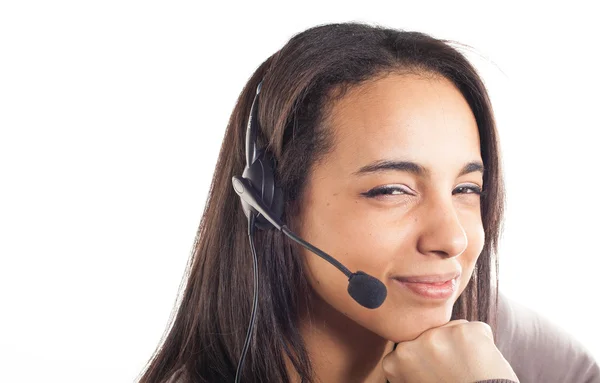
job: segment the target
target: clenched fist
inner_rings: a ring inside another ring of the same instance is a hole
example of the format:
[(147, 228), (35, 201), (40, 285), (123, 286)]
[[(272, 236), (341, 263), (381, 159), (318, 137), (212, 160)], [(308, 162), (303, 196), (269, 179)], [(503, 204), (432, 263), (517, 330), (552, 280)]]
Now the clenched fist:
[(446, 382), (459, 383), (474, 382), (492, 379), (508, 379), (518, 382), (518, 378), (509, 364), (494, 344), (493, 334), (489, 325), (483, 322), (462, 320), (454, 320), (442, 326), (427, 330), (414, 340), (399, 343), (394, 351), (385, 356), (382, 363), (382, 367), (387, 378), (390, 383), (409, 383)]

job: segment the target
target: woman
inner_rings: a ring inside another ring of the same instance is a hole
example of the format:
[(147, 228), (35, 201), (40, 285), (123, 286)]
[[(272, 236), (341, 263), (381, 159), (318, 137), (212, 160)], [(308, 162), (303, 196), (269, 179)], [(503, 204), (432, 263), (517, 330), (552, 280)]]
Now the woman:
[(494, 342), (497, 302), (497, 247), (503, 212), (504, 195), (498, 139), (489, 98), (480, 77), (464, 57), (447, 43), (421, 33), (400, 31), (356, 23), (321, 25), (298, 34), (259, 67), (240, 95), (227, 128), (190, 264), (189, 277), (171, 330), (140, 382), (234, 382), (252, 312), (253, 264), (247, 220), (231, 180), (244, 172), (246, 128), (259, 83), (257, 145), (272, 156), (276, 183), (282, 194), (282, 221), (300, 237), (329, 254), (352, 271), (361, 270), (384, 283), (386, 297), (377, 308), (365, 308), (347, 293), (348, 279), (339, 270), (276, 230), (256, 230), (252, 235), (258, 258), (258, 303), (251, 341), (240, 373), (243, 382), (463, 382), (496, 379), (518, 381), (517, 375)]

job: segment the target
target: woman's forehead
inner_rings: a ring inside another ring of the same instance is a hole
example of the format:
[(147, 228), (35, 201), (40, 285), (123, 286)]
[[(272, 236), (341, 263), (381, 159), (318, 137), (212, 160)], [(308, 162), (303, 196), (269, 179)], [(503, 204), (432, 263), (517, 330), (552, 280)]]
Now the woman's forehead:
[(429, 78), (413, 75), (392, 75), (363, 85), (359, 88), (349, 92), (332, 106), (330, 118), (327, 125), (334, 132), (335, 148), (330, 159), (340, 161), (349, 166), (361, 166), (368, 162), (391, 159), (406, 159), (425, 164), (435, 168), (440, 164), (450, 165), (454, 163), (462, 165), (467, 162), (480, 159), (480, 138), (475, 118), (468, 104), (458, 89), (446, 78)]

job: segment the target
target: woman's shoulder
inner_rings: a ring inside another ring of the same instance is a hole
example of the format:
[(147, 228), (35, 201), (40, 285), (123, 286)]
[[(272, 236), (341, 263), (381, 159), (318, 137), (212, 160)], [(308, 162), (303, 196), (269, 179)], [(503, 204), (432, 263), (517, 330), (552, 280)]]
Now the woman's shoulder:
[(531, 309), (499, 293), (497, 325), (495, 339), (497, 347), (510, 364), (521, 381), (526, 382), (570, 382), (574, 383), (583, 382), (600, 382), (600, 368), (589, 351), (577, 339), (555, 323)]

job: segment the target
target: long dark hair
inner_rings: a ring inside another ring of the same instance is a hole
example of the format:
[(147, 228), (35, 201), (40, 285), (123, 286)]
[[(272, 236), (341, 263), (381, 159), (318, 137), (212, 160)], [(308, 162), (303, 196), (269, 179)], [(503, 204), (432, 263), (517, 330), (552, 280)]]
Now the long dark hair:
[[(504, 191), (498, 138), (491, 104), (483, 82), (472, 65), (448, 40), (441, 40), (420, 32), (406, 31), (352, 22), (316, 26), (293, 36), (286, 45), (260, 65), (241, 92), (227, 126), (211, 186), (182, 287), (185, 286), (161, 346), (156, 351), (140, 379), (142, 383), (162, 383), (178, 371), (181, 382), (233, 382), (250, 317), (253, 285), (252, 258), (247, 235), (247, 221), (238, 198), (232, 188), (231, 177), (242, 173), (245, 164), (244, 151), (245, 129), (258, 83), (263, 79), (258, 114), (262, 129), (257, 135), (260, 146), (266, 146), (276, 158), (277, 183), (284, 189), (285, 207), (283, 219), (292, 228), (306, 180), (313, 165), (327, 154), (334, 144), (326, 126), (330, 103), (342, 97), (349, 88), (389, 73), (419, 73), (441, 75), (454, 83), (469, 104), (478, 125), (482, 158), (486, 169), (483, 188), (488, 192), (481, 198), (481, 210), (485, 236), (485, 243), (469, 284), (454, 306), (452, 318), (483, 321), (495, 328), (498, 274), (497, 253), (504, 206)], [(311, 363), (299, 331), (298, 320), (300, 298), (309, 295), (299, 248), (279, 232), (258, 230), (254, 236), (259, 260), (259, 300), (254, 337), (245, 361), (243, 380), (247, 382), (289, 382), (284, 354), (307, 383), (313, 381)]]

